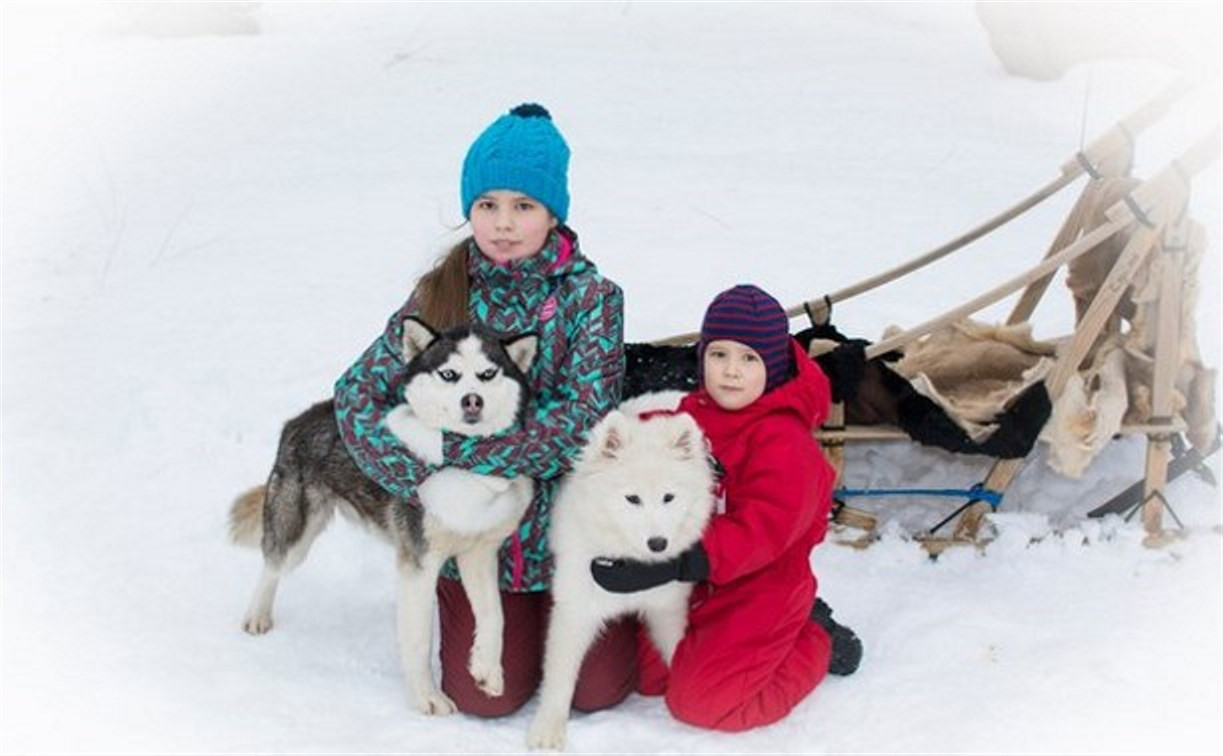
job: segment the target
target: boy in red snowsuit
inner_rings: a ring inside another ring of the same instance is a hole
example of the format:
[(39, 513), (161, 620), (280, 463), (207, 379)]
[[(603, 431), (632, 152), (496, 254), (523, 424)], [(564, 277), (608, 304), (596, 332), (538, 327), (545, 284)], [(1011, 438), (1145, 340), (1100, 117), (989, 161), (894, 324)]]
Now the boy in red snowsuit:
[(748, 729), (780, 720), (829, 673), (852, 674), (861, 658), (861, 643), (850, 630), (833, 622), (827, 605), (816, 598), (817, 582), (809, 563), (810, 550), (825, 538), (835, 474), (811, 433), (826, 418), (831, 398), (828, 378), (789, 335), (787, 315), (774, 298), (756, 287), (742, 284), (719, 294), (707, 309), (698, 346), (699, 389), (685, 397), (677, 410), (690, 413), (702, 428), (722, 469), (719, 509), (698, 544), (671, 562), (645, 563), (628, 560), (595, 560), (591, 566), (596, 581), (610, 591), (638, 591), (673, 580), (696, 581), (685, 635), (675, 650), (669, 671), (648, 641), (642, 642), (640, 692), (665, 695), (668, 707), (677, 720), (728, 732)]

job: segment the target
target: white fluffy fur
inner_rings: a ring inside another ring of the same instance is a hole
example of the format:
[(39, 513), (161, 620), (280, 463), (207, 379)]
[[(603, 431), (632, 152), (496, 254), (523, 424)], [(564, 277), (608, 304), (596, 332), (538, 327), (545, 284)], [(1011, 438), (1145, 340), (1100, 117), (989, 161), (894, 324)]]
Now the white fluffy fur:
[[(692, 584), (674, 582), (637, 593), (615, 594), (603, 590), (592, 579), (589, 562), (597, 557), (625, 557), (646, 561), (670, 560), (698, 541), (713, 511), (713, 475), (708, 462), (705, 438), (693, 419), (686, 414), (644, 420), (614, 410), (594, 428), (582, 455), (560, 490), (553, 513), (549, 539), (556, 559), (552, 590), (554, 602), (547, 638), (540, 706), (526, 736), (529, 747), (563, 749), (569, 712), (578, 672), (585, 654), (607, 620), (633, 612), (643, 618), (653, 640), (668, 663), (686, 627), (687, 605)], [(661, 537), (668, 543), (662, 552), (653, 552), (646, 542)], [(640, 504), (631, 503), (626, 496), (639, 498)]]

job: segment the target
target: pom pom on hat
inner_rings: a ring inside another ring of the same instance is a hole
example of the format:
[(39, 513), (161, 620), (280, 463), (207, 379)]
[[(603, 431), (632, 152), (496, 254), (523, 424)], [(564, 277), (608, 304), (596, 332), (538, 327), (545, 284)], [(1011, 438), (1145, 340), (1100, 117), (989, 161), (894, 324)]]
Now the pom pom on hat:
[(753, 285), (741, 284), (725, 291), (716, 296), (707, 309), (702, 324), (697, 359), (699, 377), (703, 383), (703, 364), (705, 348), (710, 342), (718, 340), (731, 340), (747, 345), (760, 355), (766, 366), (766, 393), (793, 376), (794, 368), (788, 317), (780, 303), (765, 291)]
[(533, 117), (541, 117), (551, 119), (550, 113), (541, 105), (534, 103), (525, 103), (511, 109), (510, 114), (524, 118)]
[(553, 123), (547, 109), (535, 103), (523, 103), (495, 121), (472, 143), (464, 160), (461, 181), (461, 202), (464, 216), (469, 218), (472, 205), (482, 193), (497, 190), (519, 191), (543, 203), (562, 224), (567, 217), (569, 202), (567, 173), (570, 151), (563, 137)]

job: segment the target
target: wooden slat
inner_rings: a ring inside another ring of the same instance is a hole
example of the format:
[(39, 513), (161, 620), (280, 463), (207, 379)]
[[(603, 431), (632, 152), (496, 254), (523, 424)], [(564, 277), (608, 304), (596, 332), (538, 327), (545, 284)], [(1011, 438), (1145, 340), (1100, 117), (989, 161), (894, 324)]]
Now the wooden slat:
[[(1055, 237), (1043, 259), (1049, 258), (1068, 245), (1083, 232), (1085, 222), (1092, 208), (1099, 202), (1104, 180), (1093, 180), (1087, 183)], [(1006, 320), (1006, 324), (1013, 325), (1028, 321), (1053, 279), (1055, 273), (1050, 273), (1030, 283), (1021, 295)]]
[(1076, 326), (1074, 337), (1059, 353), (1055, 366), (1045, 380), (1051, 398), (1056, 403), (1070, 378), (1078, 372), (1081, 364), (1097, 340), (1102, 329), (1114, 312), (1117, 305), (1136, 272), (1146, 259), (1158, 236), (1158, 230), (1135, 224), (1135, 230), (1082, 318)]
[[(819, 438), (825, 455), (835, 471), (834, 488), (838, 485), (843, 478), (844, 464), (844, 456), (843, 439), (835, 436), (820, 436), (816, 433), (818, 439)], [(826, 424), (834, 428), (842, 428), (844, 424), (844, 403), (835, 401), (830, 407)]]
[[(1157, 418), (1169, 417), (1173, 409), (1174, 384), (1179, 366), (1180, 353), (1182, 276), (1183, 250), (1187, 247), (1189, 233), (1188, 222), (1183, 215), (1168, 225), (1165, 232), (1162, 259), (1163, 265), (1157, 267), (1160, 275), (1153, 371), (1151, 382), (1152, 415)], [(1149, 543), (1162, 543), (1164, 536), (1162, 522), (1168, 465), (1171, 457), (1171, 443), (1167, 433), (1150, 433), (1148, 438), (1145, 468), (1144, 499), (1142, 518)]]
[[(1077, 171), (1063, 172), (1060, 176), (1041, 187), (1015, 205), (944, 244), (906, 262), (849, 286), (826, 295), (828, 301), (835, 304), (882, 286), (929, 265), (962, 248), (1013, 220), (1058, 192), (1083, 174), (1080, 166)], [(827, 301), (822, 297), (787, 309), (787, 316), (796, 317), (806, 312), (806, 306), (810, 307), (817, 322), (827, 318)]]
[(1045, 259), (1038, 265), (979, 296), (934, 318), (894, 336), (872, 344), (866, 351), (867, 358), (873, 358), (901, 348), (923, 336), (950, 325), (1000, 300), (1024, 286), (1054, 271), (1061, 266), (1087, 252), (1129, 224), (1129, 220), (1116, 219), (1106, 222), (1053, 256)]
[[(841, 430), (822, 428), (815, 431), (814, 436), (820, 440), (835, 440), (847, 442), (902, 441), (916, 441), (900, 428), (892, 425), (850, 425)], [(1148, 435), (1154, 433), (1175, 433), (1184, 432), (1187, 426), (1181, 417), (1175, 417), (1167, 424), (1156, 423), (1125, 424), (1119, 428), (1118, 435)]]

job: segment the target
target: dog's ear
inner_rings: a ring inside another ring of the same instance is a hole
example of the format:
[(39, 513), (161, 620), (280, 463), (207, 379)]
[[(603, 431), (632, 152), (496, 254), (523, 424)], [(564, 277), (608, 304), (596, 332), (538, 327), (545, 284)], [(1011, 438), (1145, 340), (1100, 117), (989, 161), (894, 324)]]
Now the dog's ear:
[(587, 446), (588, 454), (591, 459), (605, 460), (614, 460), (618, 458), (628, 442), (628, 424), (627, 417), (621, 412), (613, 410), (596, 425)]
[(699, 426), (691, 415), (682, 412), (673, 416), (671, 421), (673, 425), (670, 446), (676, 451), (679, 458), (685, 460), (705, 455), (704, 436)]
[(513, 363), (519, 368), (522, 373), (526, 374), (537, 353), (539, 338), (536, 333), (528, 333), (503, 341), (502, 344)]
[(405, 363), (410, 361), (425, 350), (439, 335), (427, 324), (422, 320), (413, 316), (409, 316), (404, 320), (401, 346)]

